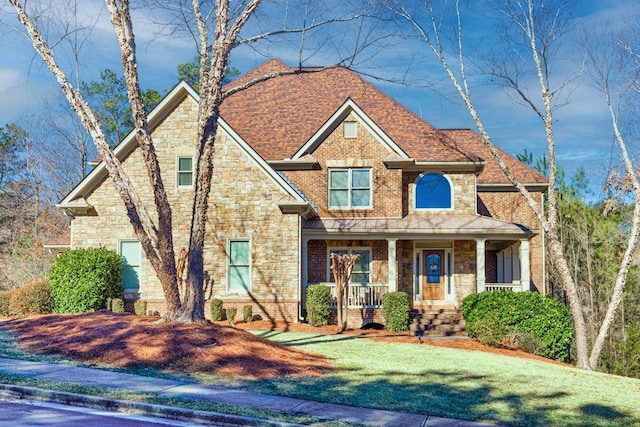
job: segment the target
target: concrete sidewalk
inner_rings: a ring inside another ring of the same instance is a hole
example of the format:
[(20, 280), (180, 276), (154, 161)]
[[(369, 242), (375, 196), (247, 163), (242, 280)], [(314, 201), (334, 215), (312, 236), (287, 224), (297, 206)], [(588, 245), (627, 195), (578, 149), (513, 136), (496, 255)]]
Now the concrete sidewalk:
[[(217, 386), (212, 386), (160, 378), (141, 376), (104, 370), (47, 363), (0, 358), (0, 371), (38, 379), (147, 393), (156, 393), (161, 396), (182, 398), (212, 402), (233, 406), (269, 410), (282, 413), (300, 414), (370, 426), (459, 426), (463, 427), (487, 425), (480, 423), (416, 414), (332, 404), (287, 397), (276, 396)], [(19, 395), (20, 387), (11, 386), (3, 388)], [(109, 399), (102, 399), (107, 407), (118, 408), (123, 404), (109, 404)], [(157, 416), (157, 407), (149, 409)], [(24, 396), (29, 395), (29, 390), (24, 390)], [(135, 404), (136, 408), (146, 404)], [(63, 396), (61, 401), (69, 400)], [(153, 407), (158, 405), (147, 405)]]

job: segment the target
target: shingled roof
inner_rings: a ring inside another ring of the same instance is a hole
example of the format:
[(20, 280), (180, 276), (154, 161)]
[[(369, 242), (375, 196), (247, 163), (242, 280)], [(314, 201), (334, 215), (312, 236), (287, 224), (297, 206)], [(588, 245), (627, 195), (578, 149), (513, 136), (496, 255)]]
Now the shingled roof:
[[(479, 136), (471, 130), (439, 130), (416, 115), (352, 71), (342, 67), (319, 69), (306, 68), (300, 70), (289, 67), (278, 59), (272, 59), (229, 84), (226, 89), (241, 86), (254, 79), (270, 73), (285, 72), (292, 73), (270, 79), (233, 94), (225, 100), (221, 108), (221, 116), (265, 160), (279, 160), (291, 158), (325, 123), (349, 98), (382, 129), (408, 156), (418, 161), (435, 162), (474, 162), (485, 161), (485, 168), (479, 178), (479, 183), (508, 184), (508, 180), (482, 142)], [(504, 153), (516, 176), (525, 183), (547, 183), (545, 178), (510, 155)]]
[[(459, 151), (445, 133), (441, 132), (361, 78), (358, 74), (342, 67), (337, 67), (316, 71), (306, 69), (298, 73), (280, 76), (263, 82), (236, 93), (225, 100), (221, 109), (221, 117), (266, 160), (280, 160), (292, 157), (348, 99), (352, 99), (409, 157), (436, 162), (479, 161), (479, 157)], [(234, 82), (229, 87), (238, 86), (259, 76), (273, 72), (294, 70), (277, 59), (272, 59)]]
[[(471, 153), (485, 160), (485, 166), (478, 178), (478, 184), (510, 184), (508, 179), (487, 147), (482, 141), (481, 136), (469, 129), (447, 129), (442, 131), (452, 139), (457, 148), (464, 152)], [(520, 182), (527, 184), (547, 184), (548, 182), (544, 176), (521, 162), (503, 150), (497, 147), (506, 163), (514, 173)]]

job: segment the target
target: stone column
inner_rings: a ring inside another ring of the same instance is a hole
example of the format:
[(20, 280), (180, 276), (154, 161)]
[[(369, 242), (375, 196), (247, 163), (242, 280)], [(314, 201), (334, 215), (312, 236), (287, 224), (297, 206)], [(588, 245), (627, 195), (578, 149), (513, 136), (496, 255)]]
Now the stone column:
[(303, 300), (305, 295), (307, 282), (308, 282), (308, 245), (309, 239), (304, 236), (301, 240), (301, 290), (303, 293)]
[(485, 243), (486, 239), (476, 239), (476, 273), (477, 293), (485, 292)]
[(520, 263), (520, 274), (522, 289), (524, 291), (530, 291), (530, 263), (529, 246), (530, 244), (528, 239), (524, 239), (520, 241), (519, 253)]
[(397, 285), (396, 259), (396, 245), (397, 239), (392, 239), (387, 239), (388, 245), (388, 292), (395, 292), (398, 290)]

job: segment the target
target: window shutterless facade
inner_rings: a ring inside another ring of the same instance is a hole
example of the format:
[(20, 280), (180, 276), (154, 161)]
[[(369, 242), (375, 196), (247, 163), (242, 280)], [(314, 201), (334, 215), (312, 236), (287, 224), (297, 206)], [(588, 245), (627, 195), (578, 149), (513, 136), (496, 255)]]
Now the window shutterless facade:
[(345, 254), (354, 255), (358, 255), (358, 258), (353, 268), (350, 283), (355, 284), (366, 284), (371, 282), (371, 248), (344, 248), (336, 247), (327, 249), (328, 255), (327, 257), (328, 263), (327, 269), (329, 282), (335, 282), (331, 268), (331, 253), (335, 253), (341, 255)]
[(329, 169), (329, 208), (336, 209), (366, 209), (372, 207), (372, 195), (371, 168), (339, 168), (339, 169)]
[(236, 240), (228, 240), (228, 292), (246, 292), (251, 290), (251, 244), (250, 240), (245, 240), (238, 239)]
[(180, 188), (191, 188), (193, 185), (193, 156), (179, 156), (177, 159), (176, 177), (177, 187)]
[(122, 280), (124, 292), (128, 292), (132, 293), (139, 292), (140, 288), (141, 258), (141, 247), (139, 241), (135, 240), (119, 240), (119, 253), (123, 259), (122, 263), (123, 267), (123, 275)]

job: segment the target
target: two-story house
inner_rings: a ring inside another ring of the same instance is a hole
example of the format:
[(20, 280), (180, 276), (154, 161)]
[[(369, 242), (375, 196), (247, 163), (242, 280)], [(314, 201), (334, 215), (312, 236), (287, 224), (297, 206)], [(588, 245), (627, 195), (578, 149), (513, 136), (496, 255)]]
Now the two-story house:
[[(415, 307), (436, 306), (458, 307), (465, 295), (496, 289), (533, 290), (544, 292), (544, 242), (537, 219), (514, 187), (510, 184), (476, 133), (469, 130), (441, 130), (434, 127), (349, 70), (340, 67), (321, 70), (304, 70), (265, 81), (229, 96), (223, 103), (216, 142), (215, 167), (210, 203), (205, 263), (215, 297), (224, 300), (226, 306), (252, 304), (254, 312), (266, 318), (298, 321), (303, 314), (304, 294), (307, 284), (332, 282), (329, 263), (331, 251), (359, 254), (349, 293), (353, 327), (359, 312), (364, 322), (374, 319), (384, 292), (407, 291)], [(133, 233), (122, 204), (101, 163), (58, 205), (72, 214), (70, 248), (102, 246), (118, 251), (125, 259), (124, 291), (127, 298), (147, 300), (151, 310), (163, 312), (163, 292)], [(180, 82), (150, 114), (150, 123), (174, 217), (174, 240), (177, 250), (187, 246), (194, 174), (198, 96), (188, 85)], [(132, 134), (114, 150), (137, 189), (149, 188), (144, 166)], [(541, 202), (548, 184), (543, 176), (503, 152), (516, 175)], [(266, 73), (289, 69), (280, 60), (271, 60), (232, 83), (232, 87)], [(143, 197), (151, 205), (153, 192), (141, 190)]]

